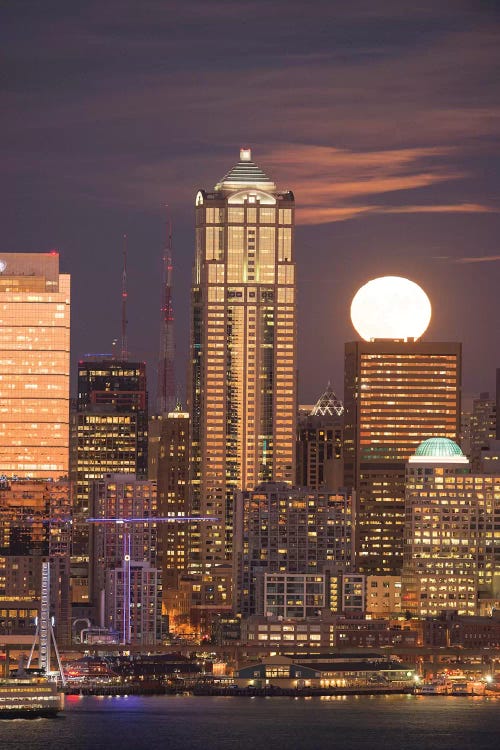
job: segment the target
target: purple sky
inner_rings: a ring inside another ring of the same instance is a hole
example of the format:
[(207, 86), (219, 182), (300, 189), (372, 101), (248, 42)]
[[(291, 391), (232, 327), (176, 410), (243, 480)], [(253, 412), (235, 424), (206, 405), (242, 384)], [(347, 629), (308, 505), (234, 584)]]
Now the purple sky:
[(189, 290), (193, 248), (193, 202), (198, 187), (210, 189), (237, 160), (240, 145), (251, 145), (255, 161), (283, 188), (294, 189), (298, 211), (296, 258), (298, 268), (300, 400), (315, 400), (330, 378), (340, 395), (343, 389), (343, 342), (355, 337), (347, 313), (357, 287), (378, 274), (405, 275), (424, 286), (435, 308), (427, 338), (464, 342), (464, 392), (493, 389), (495, 367), (500, 365), (500, 4), (494, 0), (425, 2), (305, 0), (190, 0), (105, 0), (71, 3), (66, 0), (16, 0), (0, 10), (2, 105), (0, 148), (3, 246), (6, 252), (60, 250), (63, 270), (73, 276), (73, 361), (86, 352), (110, 352), (112, 339), (119, 337), (122, 234), (129, 237), (129, 338), (131, 353), (147, 360), (154, 392), (159, 321), (161, 256), (164, 233), (164, 203), (169, 204), (174, 226), (178, 374), (183, 386), (189, 331)]

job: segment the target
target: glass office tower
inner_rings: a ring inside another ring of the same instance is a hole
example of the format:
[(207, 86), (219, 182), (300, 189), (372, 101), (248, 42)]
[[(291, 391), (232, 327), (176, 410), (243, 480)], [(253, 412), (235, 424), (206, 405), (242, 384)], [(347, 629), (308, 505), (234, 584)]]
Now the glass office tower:
[(68, 475), (69, 453), (70, 321), (70, 275), (59, 273), (59, 255), (56, 251), (48, 253), (9, 253), (0, 255), (0, 473), (12, 477), (55, 479)]
[(461, 366), (461, 345), (457, 343), (410, 341), (376, 340), (352, 342), (345, 345), (345, 385), (344, 476), (345, 484), (354, 488), (356, 496), (356, 562), (359, 572), (374, 575), (400, 575), (402, 566), (404, 517), (405, 463), (422, 441), (432, 437), (442, 437), (456, 441), (459, 435)]

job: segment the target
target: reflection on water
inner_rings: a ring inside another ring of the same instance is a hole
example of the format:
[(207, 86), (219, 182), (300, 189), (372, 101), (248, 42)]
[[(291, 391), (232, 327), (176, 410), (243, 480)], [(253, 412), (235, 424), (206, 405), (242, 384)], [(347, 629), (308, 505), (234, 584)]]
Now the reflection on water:
[(321, 750), (334, 747), (344, 750), (483, 750), (497, 750), (500, 725), (500, 698), (415, 696), (324, 696), (320, 698), (259, 698), (171, 696), (68, 697), (63, 718), (54, 720), (4, 721), (0, 722), (0, 745), (2, 750), (45, 750), (60, 748), (71, 750), (143, 750), (223, 750), (227, 748), (234, 750)]

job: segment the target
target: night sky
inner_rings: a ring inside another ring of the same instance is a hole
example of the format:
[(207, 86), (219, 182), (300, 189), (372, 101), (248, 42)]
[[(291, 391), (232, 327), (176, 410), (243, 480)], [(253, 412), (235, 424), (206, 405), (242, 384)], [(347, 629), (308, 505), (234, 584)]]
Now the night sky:
[(184, 386), (189, 333), (189, 292), (194, 243), (194, 198), (198, 188), (210, 189), (237, 162), (240, 145), (252, 146), (254, 160), (284, 189), (294, 189), (297, 207), (296, 255), (299, 296), (299, 400), (313, 402), (330, 379), (340, 396), (343, 389), (343, 343), (356, 337), (347, 312), (356, 289), (375, 275), (404, 275), (421, 284), (430, 296), (434, 313), (427, 337), (434, 340), (458, 340), (464, 343), (464, 392), (493, 390), (495, 368), (500, 365), (500, 5), (499, 1), (311, 0), (189, 0), (180, 3), (167, 0), (18, 0), (2, 4), (0, 12), (2, 106), (0, 119), (2, 248), (7, 252), (60, 250), (62, 270), (73, 275), (73, 361), (87, 352), (110, 352), (113, 339), (119, 338), (122, 235), (128, 234), (129, 296), (129, 342), (132, 355), (147, 361), (154, 394), (159, 326), (161, 256), (165, 233), (165, 203), (169, 205), (174, 228), (175, 306), (179, 381)]

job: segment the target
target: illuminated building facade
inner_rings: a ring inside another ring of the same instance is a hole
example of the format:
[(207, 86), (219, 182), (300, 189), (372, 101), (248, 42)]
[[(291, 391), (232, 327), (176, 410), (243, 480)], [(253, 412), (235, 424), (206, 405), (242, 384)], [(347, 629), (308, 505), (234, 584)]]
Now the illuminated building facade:
[(160, 570), (144, 562), (133, 562), (130, 565), (128, 576), (122, 567), (114, 567), (106, 573), (106, 583), (105, 600), (106, 604), (105, 625), (111, 632), (121, 633), (127, 613), (124, 609), (124, 601), (128, 595), (130, 616), (129, 629), (129, 634), (126, 642), (134, 645), (147, 646), (157, 645), (161, 640), (162, 631)]
[(232, 552), (234, 492), (239, 489), (251, 489), (260, 483), (272, 480), (293, 483), (295, 477), (296, 369), (296, 300), (293, 252), (294, 198), (292, 192), (278, 192), (276, 186), (252, 160), (250, 149), (241, 149), (239, 163), (209, 192), (199, 190), (196, 199), (196, 253), (193, 271), (189, 403), (192, 425), (191, 481), (192, 485), (191, 513), (214, 516), (214, 523), (204, 523), (192, 541), (191, 568), (203, 575), (212, 573), (215, 567), (231, 561)]
[(479, 396), (473, 400), (470, 424), (470, 458), (473, 471), (480, 471), (481, 451), (488, 448), (490, 441), (495, 439), (496, 433), (496, 400), (490, 397), (489, 392), (483, 392)]
[(325, 606), (325, 576), (316, 574), (268, 573), (264, 573), (264, 601), (263, 612), (267, 617), (292, 618), (316, 617)]
[(356, 493), (356, 563), (358, 571), (370, 575), (400, 575), (402, 566), (404, 517), (405, 463), (423, 439), (436, 436), (456, 440), (459, 433), (461, 370), (461, 344), (455, 343), (413, 342), (376, 340), (367, 342), (353, 342), (345, 344), (345, 415), (344, 438), (344, 480), (346, 486), (352, 486)]
[(104, 359), (97, 357), (89, 357), (78, 363), (78, 395), (72, 430), (76, 446), (72, 451), (71, 477), (76, 486), (74, 547), (72, 564), (73, 574), (82, 584), (77, 588), (81, 595), (73, 601), (82, 604), (89, 602), (89, 593), (84, 579), (88, 574), (88, 557), (89, 531), (85, 520), (89, 514), (90, 488), (93, 481), (109, 473), (125, 473), (143, 477), (147, 476), (148, 466), (147, 450), (148, 400), (145, 363), (125, 360)]
[(316, 404), (308, 414), (299, 413), (297, 430), (296, 485), (316, 490), (325, 487), (331, 490), (337, 489), (343, 485), (343, 417), (344, 407), (329, 385)]
[(405, 538), (402, 601), (402, 609), (421, 617), (434, 616), (445, 610), (454, 610), (463, 615), (476, 615), (479, 611), (479, 600), (481, 596), (492, 598), (500, 592), (500, 549), (498, 545), (498, 529), (500, 525), (500, 476), (470, 474), (469, 462), (455, 442), (442, 439), (429, 439), (420, 445), (407, 463)]
[[(163, 517), (180, 517), (188, 515), (189, 465), (189, 414), (180, 408), (163, 416), (158, 455), (158, 477), (157, 481), (159, 514)], [(162, 523), (159, 531), (162, 542), (162, 577), (164, 589), (177, 587), (178, 576), (188, 571), (188, 561), (190, 530), (190, 523)]]
[[(103, 479), (91, 483), (91, 506), (93, 519), (117, 519), (118, 522), (91, 523), (91, 548), (92, 591), (93, 601), (99, 602), (99, 618), (101, 627), (115, 627), (119, 611), (124, 611), (124, 580), (130, 580), (130, 607), (126, 609), (130, 614), (130, 642), (149, 643), (152, 636), (150, 615), (156, 624), (153, 629), (155, 633), (159, 633), (161, 614), (161, 574), (159, 570), (159, 542), (158, 525), (154, 521), (138, 522), (133, 519), (154, 518), (158, 515), (156, 482), (125, 474), (107, 474)], [(121, 605), (116, 604), (121, 592)], [(142, 608), (147, 619), (143, 620)], [(154, 583), (156, 590), (150, 593)]]
[(339, 574), (348, 570), (351, 562), (352, 522), (350, 496), (340, 491), (336, 493), (312, 491), (304, 488), (293, 488), (283, 483), (265, 483), (251, 491), (238, 493), (236, 507), (234, 569), (235, 611), (245, 616), (264, 613), (264, 592), (265, 574), (321, 574), (326, 570)]
[(69, 566), (71, 543), (71, 484), (67, 481), (47, 481), (36, 479), (12, 479), (3, 478), (0, 482), (0, 635), (11, 634), (34, 634), (34, 619), (37, 615), (40, 603), (43, 560), (51, 562), (51, 613), (55, 618), (55, 625), (58, 641), (64, 646), (70, 642), (71, 623)]
[(0, 469), (7, 476), (56, 479), (68, 475), (69, 463), (69, 396), (70, 374), (70, 276), (59, 272), (59, 256), (57, 252), (45, 253), (8, 253), (0, 255)]

